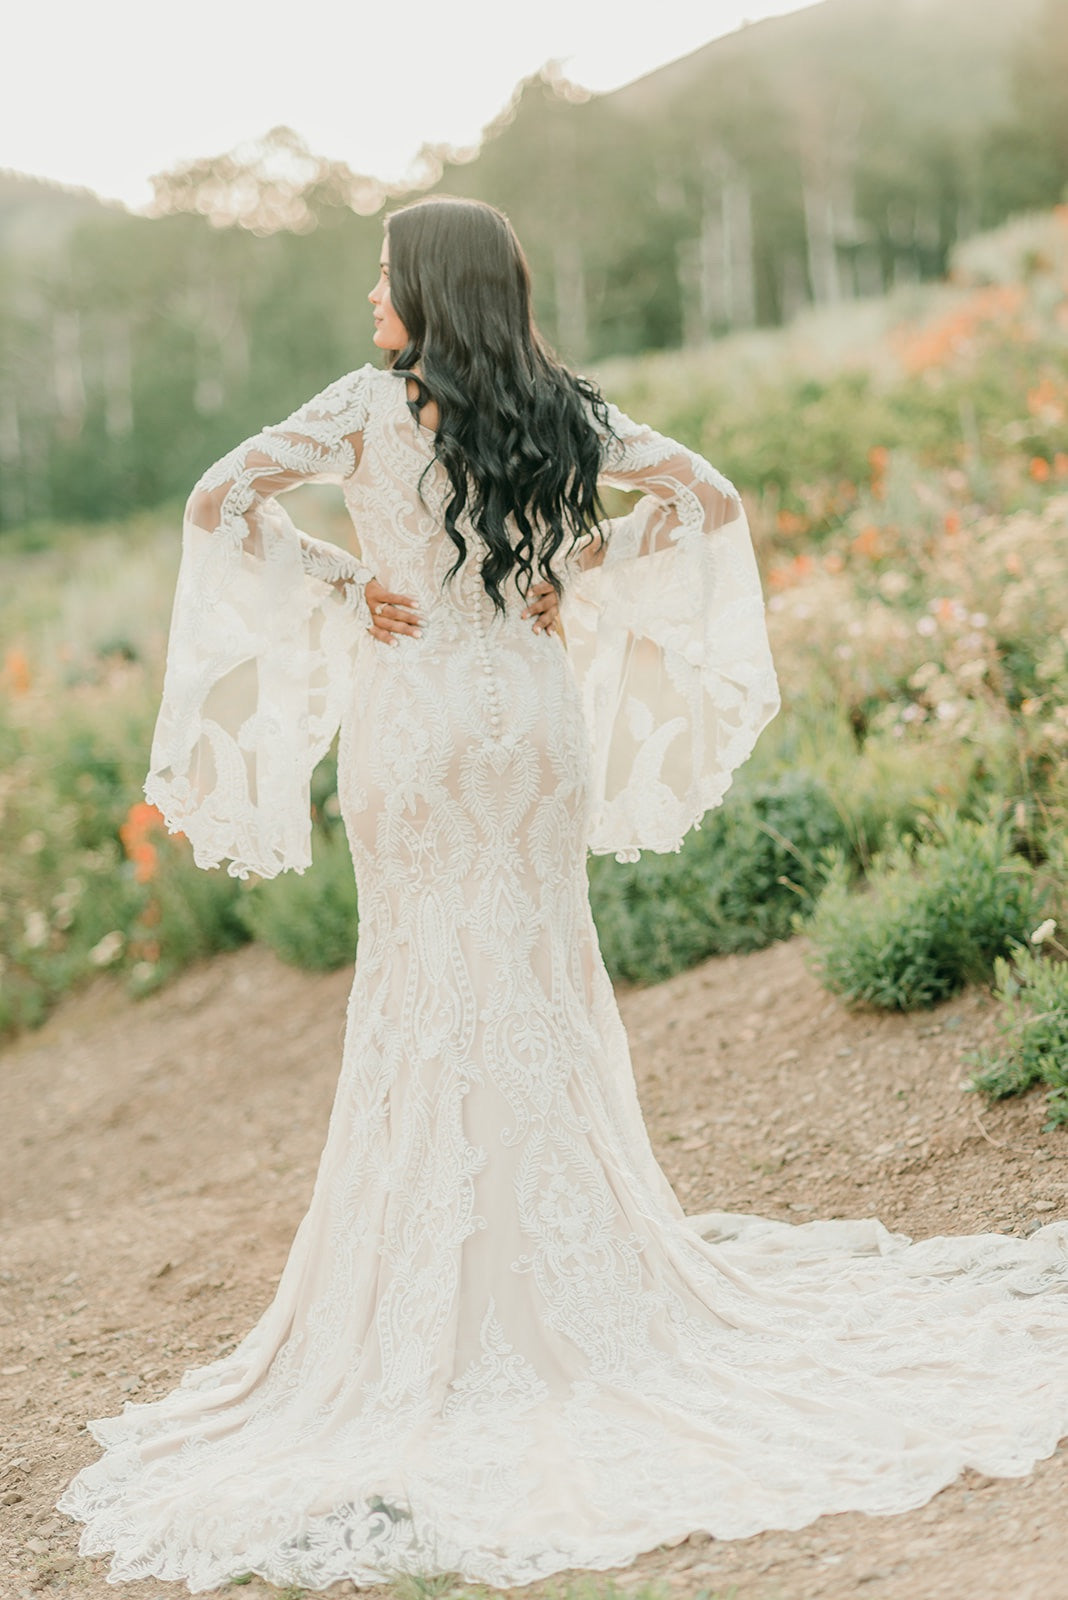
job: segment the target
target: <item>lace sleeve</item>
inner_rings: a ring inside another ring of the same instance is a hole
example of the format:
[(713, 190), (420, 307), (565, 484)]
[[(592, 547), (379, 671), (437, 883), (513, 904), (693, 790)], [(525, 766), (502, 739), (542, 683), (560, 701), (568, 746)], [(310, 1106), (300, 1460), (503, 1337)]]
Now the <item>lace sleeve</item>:
[(722, 800), (737, 769), (780, 706), (779, 692), (767, 638), (762, 591), (744, 508), (736, 488), (704, 458), (609, 406), (610, 433), (595, 422), (602, 439), (602, 482), (642, 493), (630, 514), (604, 523), (577, 556), (562, 607), (568, 649), (580, 686), (594, 760), (590, 849), (635, 860), (642, 849), (677, 851), (686, 832)]
[(310, 865), (310, 776), (333, 739), (351, 682), (356, 644), (369, 619), (362, 590), (372, 574), (353, 554), (299, 531), (275, 496), (304, 482), (343, 482), (359, 463), (372, 369), (369, 365), (340, 379), (285, 420), (248, 439), (208, 469), (194, 487), (186, 506), (181, 560), (169, 638), (163, 692), (145, 791), (173, 831), (184, 831), (202, 868), (228, 862), (232, 876), (269, 876)]

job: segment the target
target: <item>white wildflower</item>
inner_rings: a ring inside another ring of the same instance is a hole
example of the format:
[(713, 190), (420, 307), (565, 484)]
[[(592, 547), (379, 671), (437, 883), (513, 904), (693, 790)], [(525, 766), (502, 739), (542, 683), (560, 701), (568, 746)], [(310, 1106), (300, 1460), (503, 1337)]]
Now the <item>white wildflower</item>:
[(1044, 943), (1054, 935), (1057, 929), (1056, 919), (1048, 918), (1039, 925), (1030, 935), (1030, 943), (1037, 945)]
[(901, 571), (891, 570), (883, 573), (878, 580), (878, 586), (882, 595), (890, 600), (897, 600), (910, 588), (910, 581), (907, 575)]
[(102, 967), (112, 964), (122, 953), (125, 942), (123, 933), (118, 930), (113, 930), (105, 935), (88, 953), (88, 959), (91, 964)]
[(24, 925), (23, 942), (28, 949), (39, 949), (47, 942), (49, 934), (49, 924), (48, 919), (43, 911), (32, 909), (26, 912)]

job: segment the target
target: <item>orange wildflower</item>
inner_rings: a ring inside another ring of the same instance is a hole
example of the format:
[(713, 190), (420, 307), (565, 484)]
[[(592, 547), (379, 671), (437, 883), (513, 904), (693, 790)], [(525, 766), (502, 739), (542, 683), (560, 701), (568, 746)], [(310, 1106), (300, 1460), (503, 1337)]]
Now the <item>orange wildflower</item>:
[(1045, 412), (1050, 413), (1050, 420), (1061, 420), (1065, 411), (1056, 386), (1047, 375), (1033, 388), (1027, 394), (1028, 411), (1033, 415)]
[(792, 586), (811, 574), (815, 565), (812, 555), (802, 553), (786, 566), (772, 566), (768, 572), (768, 582), (770, 587), (777, 589), (784, 589)]
[(882, 553), (882, 542), (879, 529), (874, 525), (869, 524), (853, 539), (851, 547), (856, 554), (875, 560)]
[(983, 325), (1006, 321), (1020, 309), (1026, 292), (1022, 285), (1006, 284), (979, 288), (963, 304), (922, 328), (901, 328), (893, 336), (906, 371), (914, 374), (947, 364), (957, 355), (968, 350)]
[(1050, 463), (1043, 457), (1036, 456), (1031, 458), (1028, 469), (1030, 477), (1037, 482), (1045, 482), (1050, 476)]
[(961, 532), (961, 518), (958, 512), (952, 511), (945, 514), (944, 523), (944, 529), (947, 535), (951, 536), (955, 536)]
[(777, 530), (781, 533), (787, 535), (794, 535), (802, 533), (808, 528), (807, 519), (795, 512), (787, 509), (779, 509), (776, 519)]
[(165, 827), (164, 819), (156, 807), (146, 802), (135, 802), (130, 808), (124, 821), (119, 828), (119, 836), (128, 859), (134, 863), (136, 881), (143, 883), (150, 881), (155, 874), (158, 864), (158, 853), (149, 836), (153, 832)]
[(3, 671), (3, 680), (10, 688), (13, 694), (20, 695), (25, 694), (30, 688), (32, 679), (28, 659), (24, 651), (17, 647), (12, 647), (6, 652)]

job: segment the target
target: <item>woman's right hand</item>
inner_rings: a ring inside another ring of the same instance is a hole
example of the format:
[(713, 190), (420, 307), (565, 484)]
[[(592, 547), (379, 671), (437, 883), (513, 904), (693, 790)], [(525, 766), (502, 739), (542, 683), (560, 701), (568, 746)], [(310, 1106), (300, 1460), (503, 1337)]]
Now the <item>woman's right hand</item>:
[(397, 644), (397, 635), (406, 634), (418, 638), (420, 634), (420, 618), (416, 609), (416, 602), (411, 597), (387, 591), (377, 580), (372, 578), (365, 584), (364, 595), (371, 617), (370, 632), (375, 639), (388, 644)]

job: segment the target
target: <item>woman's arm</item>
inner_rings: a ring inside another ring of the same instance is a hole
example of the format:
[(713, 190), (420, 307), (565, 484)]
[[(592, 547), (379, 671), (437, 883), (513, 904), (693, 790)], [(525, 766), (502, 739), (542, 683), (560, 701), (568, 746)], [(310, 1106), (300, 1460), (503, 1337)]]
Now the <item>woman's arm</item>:
[(569, 656), (581, 696), (591, 747), (590, 848), (632, 859), (643, 849), (674, 850), (707, 811), (720, 804), (735, 772), (778, 707), (779, 693), (767, 638), (760, 581), (743, 504), (734, 486), (702, 457), (609, 406), (612, 435), (591, 415), (602, 442), (601, 481), (642, 495), (628, 515), (601, 523), (573, 561), (578, 570), (565, 592), (562, 610)]
[[(193, 527), (226, 540), (254, 559), (262, 559), (270, 522), (263, 512), (273, 498), (306, 482), (341, 483), (356, 470), (362, 449), (362, 433), (367, 417), (370, 365), (340, 378), (283, 421), (248, 438), (207, 469), (193, 489), (186, 504), (186, 518)], [(342, 547), (298, 533), (303, 571), (332, 585), (367, 626), (370, 622), (363, 590), (373, 576), (369, 568)]]
[(296, 529), (277, 495), (303, 482), (341, 482), (358, 467), (373, 370), (369, 365), (339, 380), (284, 421), (246, 440), (206, 471), (188, 498), (162, 695), (144, 791), (171, 827), (190, 838), (197, 863), (208, 868), (228, 861), (231, 875), (272, 877), (284, 869), (304, 870), (311, 858), (310, 777), (352, 700), (354, 656), (367, 615), (365, 591), (373, 575), (355, 555)]
[(601, 482), (620, 489), (641, 491), (642, 497), (627, 515), (602, 522), (577, 559), (583, 570), (606, 563), (654, 553), (690, 535), (706, 535), (739, 517), (740, 498), (734, 486), (703, 457), (647, 426), (636, 422), (610, 403), (608, 410), (611, 434), (590, 414), (602, 442)]

